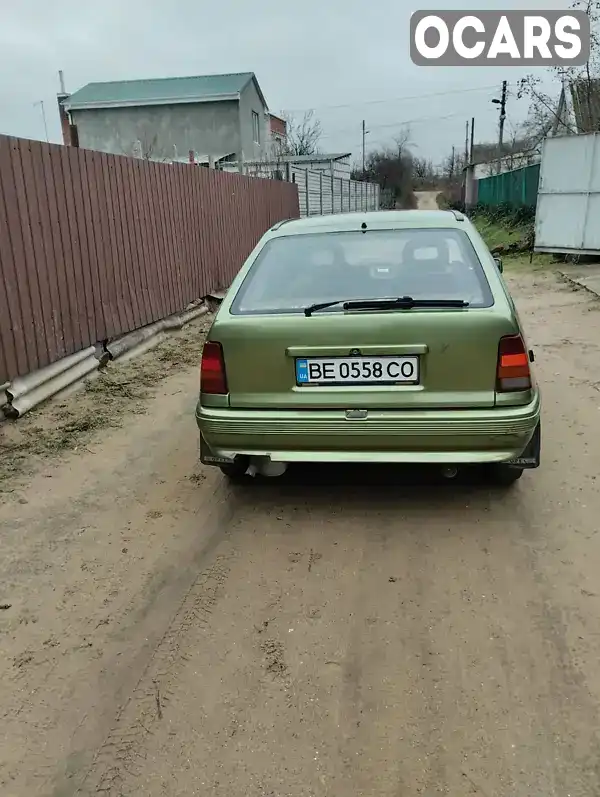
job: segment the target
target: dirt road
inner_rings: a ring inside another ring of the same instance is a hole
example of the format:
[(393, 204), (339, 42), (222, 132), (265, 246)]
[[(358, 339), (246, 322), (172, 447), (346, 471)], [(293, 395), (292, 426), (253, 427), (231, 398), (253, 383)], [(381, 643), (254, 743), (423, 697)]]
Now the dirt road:
[(424, 210), (434, 210), (438, 208), (437, 199), (438, 191), (421, 191), (419, 192), (414, 192), (417, 200), (418, 208)]
[(68, 456), (45, 464), (16, 491), (0, 495), (2, 542), (0, 612), (0, 795), (20, 797), (87, 795), (245, 797), (369, 796), (596, 797), (600, 792), (600, 595), (599, 386), (600, 302), (546, 275), (522, 273), (510, 277), (537, 359), (544, 395), (543, 468), (524, 477), (507, 498), (480, 485), (432, 482), (392, 470), (301, 471), (233, 493), (215, 471), (198, 467), (192, 410), (198, 381), (197, 367), (187, 367), (160, 384), (143, 414), (130, 414), (123, 430), (105, 431)]

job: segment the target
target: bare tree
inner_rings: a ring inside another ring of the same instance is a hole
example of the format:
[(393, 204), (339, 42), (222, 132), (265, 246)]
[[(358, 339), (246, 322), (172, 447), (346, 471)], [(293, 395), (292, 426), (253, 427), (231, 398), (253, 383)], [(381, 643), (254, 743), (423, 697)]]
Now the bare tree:
[(288, 171), (289, 165), (285, 157), (285, 152), (281, 147), (277, 147), (269, 152), (263, 153), (260, 158), (244, 163), (244, 173), (248, 176), (265, 178), (279, 180), (285, 180)]
[(549, 71), (554, 78), (560, 95), (561, 90), (570, 91), (575, 95), (579, 110), (576, 125), (568, 118), (565, 109), (553, 94), (544, 91), (540, 88), (542, 80), (539, 76), (529, 75), (521, 80), (517, 97), (527, 96), (531, 99), (530, 112), (531, 123), (541, 138), (554, 129), (573, 134), (599, 130), (600, 124), (596, 98), (600, 85), (600, 0), (573, 0), (570, 8), (585, 11), (590, 20), (590, 56), (584, 67), (550, 67)]
[(122, 154), (144, 160), (158, 162), (166, 162), (173, 159), (164, 147), (159, 143), (159, 134), (153, 126), (147, 125), (136, 130), (137, 138), (128, 145), (120, 147)]
[(395, 145), (380, 150), (372, 151), (367, 155), (365, 170), (359, 169), (352, 172), (352, 179), (376, 183), (380, 186), (382, 207), (395, 208), (411, 208), (417, 206), (413, 191), (413, 158), (408, 146), (408, 138), (404, 130), (394, 139)]
[(414, 145), (411, 138), (411, 130), (409, 126), (404, 126), (400, 131), (393, 139), (395, 143), (399, 159), (407, 156), (411, 158), (411, 147)]
[(287, 129), (287, 142), (283, 149), (286, 154), (301, 156), (302, 155), (312, 155), (318, 153), (318, 145), (322, 135), (322, 129), (320, 121), (314, 117), (314, 111), (310, 110), (305, 112), (301, 119), (297, 120), (292, 114), (284, 114), (283, 117), (286, 123)]
[(425, 158), (413, 157), (412, 162), (413, 182), (415, 190), (432, 190), (437, 187), (440, 181), (440, 175), (433, 165), (432, 161)]

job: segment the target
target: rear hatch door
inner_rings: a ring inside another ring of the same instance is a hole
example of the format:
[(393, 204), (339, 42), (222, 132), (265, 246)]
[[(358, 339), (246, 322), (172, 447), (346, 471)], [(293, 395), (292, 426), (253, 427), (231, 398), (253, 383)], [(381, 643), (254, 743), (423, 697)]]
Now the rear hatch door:
[(510, 314), (485, 309), (419, 310), (384, 312), (321, 313), (308, 317), (299, 314), (262, 317), (227, 317), (216, 326), (214, 336), (223, 346), (229, 391), (229, 402), (232, 407), (297, 409), (304, 408), (473, 408), (494, 406), (497, 356), (500, 336), (515, 332)]

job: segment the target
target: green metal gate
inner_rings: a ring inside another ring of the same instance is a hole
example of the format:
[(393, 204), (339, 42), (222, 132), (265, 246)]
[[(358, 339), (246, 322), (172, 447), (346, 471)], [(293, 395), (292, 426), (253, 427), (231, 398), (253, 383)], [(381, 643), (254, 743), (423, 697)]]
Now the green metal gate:
[(492, 207), (502, 205), (508, 205), (512, 207), (525, 207), (536, 208), (540, 167), (539, 163), (477, 180), (477, 203)]

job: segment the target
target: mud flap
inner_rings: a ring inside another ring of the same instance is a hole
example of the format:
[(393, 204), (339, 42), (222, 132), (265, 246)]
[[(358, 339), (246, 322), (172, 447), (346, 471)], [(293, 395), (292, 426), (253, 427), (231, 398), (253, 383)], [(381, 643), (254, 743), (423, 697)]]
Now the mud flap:
[(234, 459), (230, 458), (215, 456), (201, 434), (199, 435), (199, 448), (200, 460), (202, 464), (215, 466), (230, 465), (234, 463)]
[(521, 469), (532, 469), (540, 467), (541, 455), (541, 421), (540, 421), (528, 445), (519, 457), (508, 461), (504, 463), (510, 467)]

